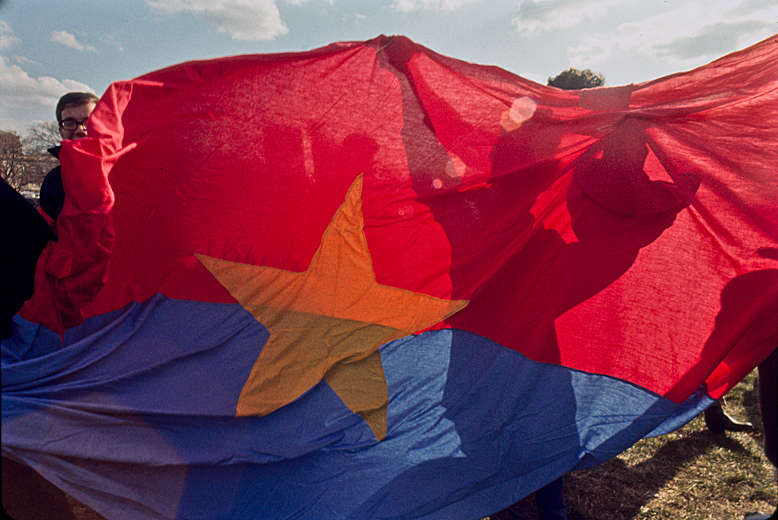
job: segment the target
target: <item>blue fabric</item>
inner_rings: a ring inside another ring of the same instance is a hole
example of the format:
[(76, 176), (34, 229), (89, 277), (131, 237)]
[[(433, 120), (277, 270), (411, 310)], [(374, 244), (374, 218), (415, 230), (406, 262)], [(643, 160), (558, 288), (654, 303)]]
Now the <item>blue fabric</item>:
[(3, 341), (3, 453), (36, 468), (48, 479), (109, 518), (272, 518), (287, 519), (480, 518), (511, 504), (571, 470), (605, 461), (645, 436), (682, 423), (711, 402), (700, 392), (680, 406), (627, 382), (536, 362), (477, 335), (452, 329), (401, 338), (380, 348), (389, 392), (387, 437), (378, 443), (363, 419), (349, 411), (326, 383), (320, 383), (300, 399), (266, 417), (234, 417), (235, 403), (249, 370), (267, 338), (267, 331), (239, 306), (171, 300), (159, 296), (108, 316), (93, 318), (68, 332), (63, 349), (57, 336), (17, 317), (13, 338)]

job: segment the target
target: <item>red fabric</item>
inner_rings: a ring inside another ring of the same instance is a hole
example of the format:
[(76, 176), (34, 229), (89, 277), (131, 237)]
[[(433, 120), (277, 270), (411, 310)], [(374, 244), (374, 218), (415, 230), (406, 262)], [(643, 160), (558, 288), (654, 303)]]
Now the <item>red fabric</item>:
[(51, 242), (43, 251), (36, 268), (34, 296), (23, 307), (20, 313), (58, 333), (83, 322), (82, 309), (93, 300), (105, 281), (107, 264), (113, 247), (114, 234), (111, 222), (113, 202), (113, 194), (106, 177), (112, 163), (100, 141), (91, 139), (76, 143), (65, 140), (59, 155), (66, 199), (57, 221), (52, 223), (58, 238), (56, 242)]
[(538, 360), (628, 380), (680, 403), (706, 381), (710, 395), (718, 398), (778, 345), (778, 85), (778, 38), (774, 37), (696, 70), (637, 85), (567, 92), (536, 84), (497, 68), (476, 65), (441, 56), (402, 37), (380, 37), (370, 41), (335, 44), (306, 53), (243, 56), (182, 64), (111, 85), (94, 112), (88, 138), (63, 146), (63, 178), (68, 197), (57, 227), (61, 242), (51, 245), (39, 267), (38, 290), (23, 315), (57, 330), (159, 293), (175, 298), (220, 302), (234, 301), (196, 259), (195, 253), (237, 262), (304, 272), (318, 246), (323, 232), (356, 176), (364, 174), (363, 211), (375, 275), (380, 283), (444, 298), (470, 300), (469, 306), (437, 327), (455, 327), (478, 333)]
[(38, 206), (37, 211), (50, 227), (54, 228), (55, 224), (54, 220), (44, 211), (39, 207)]

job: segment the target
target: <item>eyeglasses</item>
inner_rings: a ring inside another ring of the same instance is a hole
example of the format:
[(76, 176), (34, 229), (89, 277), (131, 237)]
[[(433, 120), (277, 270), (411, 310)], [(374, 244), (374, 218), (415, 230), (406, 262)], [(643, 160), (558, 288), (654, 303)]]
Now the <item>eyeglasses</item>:
[(78, 128), (82, 126), (85, 130), (88, 119), (77, 120), (72, 118), (68, 118), (63, 120), (59, 123), (60, 128), (67, 131), (74, 131)]

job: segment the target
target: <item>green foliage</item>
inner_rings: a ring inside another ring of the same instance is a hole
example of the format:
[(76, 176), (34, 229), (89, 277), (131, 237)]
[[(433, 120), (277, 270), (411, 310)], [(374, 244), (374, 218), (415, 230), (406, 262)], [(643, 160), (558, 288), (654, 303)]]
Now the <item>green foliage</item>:
[(557, 76), (548, 78), (547, 84), (564, 90), (575, 90), (579, 89), (599, 87), (605, 85), (605, 79), (602, 73), (595, 73), (588, 69), (581, 70), (571, 67), (570, 69), (560, 72)]

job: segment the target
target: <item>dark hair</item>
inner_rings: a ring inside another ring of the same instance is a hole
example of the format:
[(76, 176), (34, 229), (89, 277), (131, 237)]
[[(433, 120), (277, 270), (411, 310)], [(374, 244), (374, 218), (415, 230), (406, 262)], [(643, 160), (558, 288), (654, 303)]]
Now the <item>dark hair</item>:
[(100, 100), (96, 95), (90, 92), (70, 92), (63, 95), (59, 100), (56, 106), (56, 114), (57, 122), (61, 124), (61, 116), (62, 112), (66, 107), (83, 105), (91, 103), (96, 103)]

